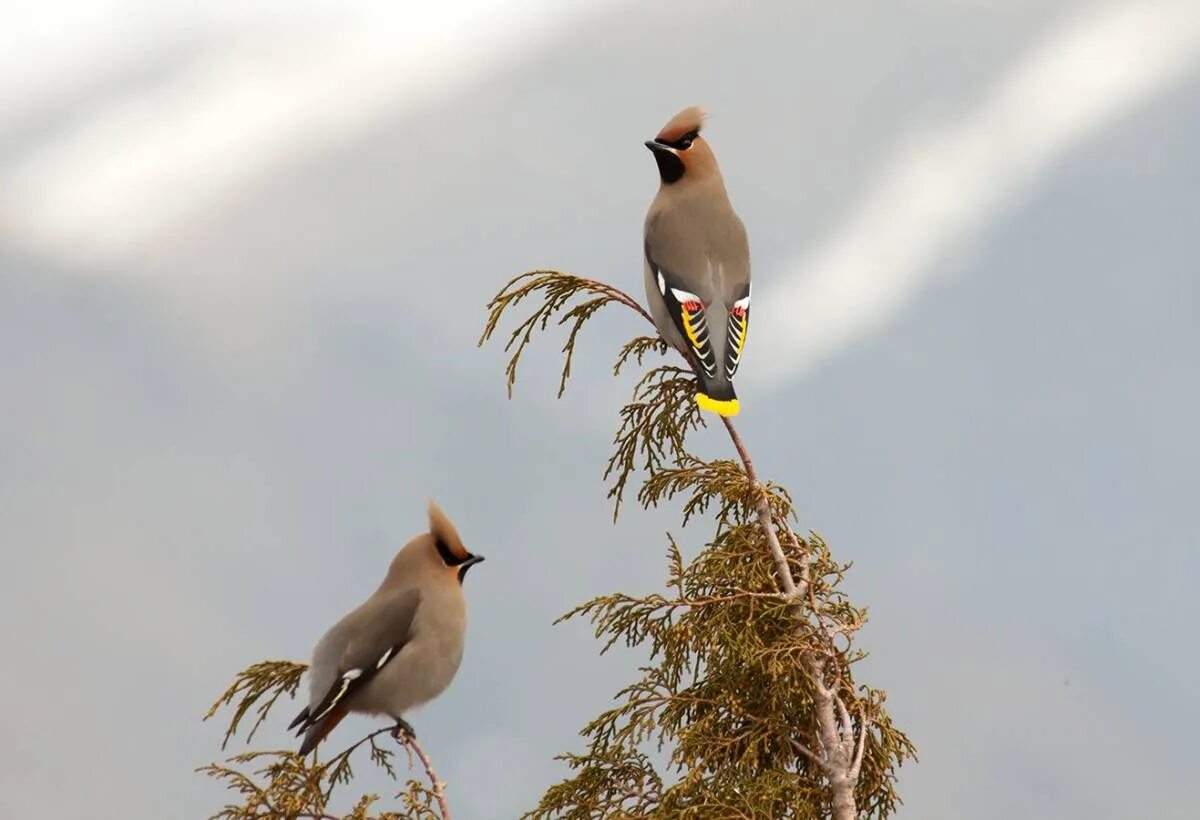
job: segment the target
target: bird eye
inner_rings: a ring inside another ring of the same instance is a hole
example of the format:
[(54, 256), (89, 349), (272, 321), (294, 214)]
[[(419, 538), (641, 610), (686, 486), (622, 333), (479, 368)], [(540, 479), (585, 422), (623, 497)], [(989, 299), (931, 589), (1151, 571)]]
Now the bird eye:
[(691, 148), (694, 140), (698, 137), (699, 131), (691, 131), (684, 135), (678, 140), (666, 144), (677, 150), (685, 151)]

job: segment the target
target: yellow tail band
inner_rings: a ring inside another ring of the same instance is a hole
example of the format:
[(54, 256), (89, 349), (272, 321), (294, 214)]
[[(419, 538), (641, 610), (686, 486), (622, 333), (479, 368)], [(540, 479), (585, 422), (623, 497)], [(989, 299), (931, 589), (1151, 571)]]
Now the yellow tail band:
[(703, 393), (698, 392), (696, 395), (696, 401), (700, 408), (716, 413), (724, 417), (729, 417), (736, 416), (739, 411), (739, 403), (736, 398), (728, 400), (716, 400)]

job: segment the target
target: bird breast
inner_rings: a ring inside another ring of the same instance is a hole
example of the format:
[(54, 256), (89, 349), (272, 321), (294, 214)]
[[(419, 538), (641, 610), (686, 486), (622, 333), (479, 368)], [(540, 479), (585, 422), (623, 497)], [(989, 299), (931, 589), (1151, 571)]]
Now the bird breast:
[(465, 626), (465, 609), (460, 594), (455, 601), (453, 595), (441, 600), (423, 601), (414, 619), (412, 638), (362, 691), (354, 706), (355, 711), (379, 713), (394, 717), (435, 698), (445, 690), (453, 679), (461, 663), (463, 653)]

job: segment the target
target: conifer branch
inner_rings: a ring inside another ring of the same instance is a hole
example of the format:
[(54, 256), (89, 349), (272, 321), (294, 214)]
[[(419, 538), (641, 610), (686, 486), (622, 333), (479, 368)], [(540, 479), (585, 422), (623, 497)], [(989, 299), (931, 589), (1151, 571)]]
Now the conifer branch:
[[(249, 751), (235, 755), (222, 764), (213, 763), (196, 770), (224, 783), (242, 798), (241, 804), (228, 804), (210, 820), (248, 820), (264, 818), (323, 820), (398, 820), (412, 817), (421, 820), (452, 820), (444, 782), (439, 778), (426, 751), (413, 736), (397, 735), (392, 725), (371, 731), (323, 763), (316, 756), (302, 757), (289, 750)], [(204, 721), (214, 717), (222, 707), (231, 706), (234, 710), (221, 748), (238, 732), (243, 717), (253, 708), (258, 717), (246, 738), (247, 743), (282, 694), (294, 694), (307, 665), (290, 661), (263, 661), (244, 669), (204, 716)], [(379, 799), (378, 795), (362, 795), (348, 814), (339, 817), (326, 811), (336, 788), (353, 780), (352, 757), (365, 745), (369, 750), (369, 760), (393, 780), (400, 780), (391, 759), (395, 752), (378, 745), (375, 739), (390, 733), (408, 754), (408, 767), (411, 772), (418, 760), (430, 785), (410, 779), (398, 796), (407, 812), (368, 813)], [(266, 762), (248, 774), (242, 767)]]
[[(853, 684), (849, 666), (864, 653), (851, 647), (852, 636), (865, 622), (865, 612), (850, 605), (836, 588), (848, 566), (836, 565), (819, 535), (801, 540), (787, 523), (794, 511), (785, 490), (760, 481), (746, 446), (729, 418), (722, 419), (740, 462), (700, 460), (686, 450), (686, 433), (705, 424), (694, 404), (696, 362), (680, 350), (692, 372), (668, 365), (650, 369), (634, 389), (606, 471), (617, 514), (628, 479), (638, 468), (646, 475), (636, 499), (646, 508), (683, 493), (683, 520), (716, 509), (716, 537), (687, 565), (672, 539), (668, 551), (668, 585), (676, 595), (604, 595), (572, 610), (560, 620), (581, 615), (590, 618), (605, 652), (617, 642), (650, 647), (651, 665), (642, 667), (643, 678), (617, 693), (618, 704), (583, 728), (592, 745), (588, 754), (564, 756), (576, 775), (547, 791), (531, 818), (629, 816), (630, 800), (650, 794), (640, 784), (656, 782), (653, 801), (637, 800), (635, 816), (745, 816), (854, 818), (859, 811), (883, 817), (895, 808), (894, 769), (915, 750), (882, 709), (883, 693)], [(545, 270), (513, 279), (494, 299), (482, 342), (494, 331), (504, 309), (540, 287), (546, 302), (518, 326), (509, 343), (520, 343), (509, 362), (510, 379), (535, 322), (544, 330), (551, 314), (561, 310), (560, 324), (575, 320), (563, 349), (568, 367), (589, 300), (567, 309), (573, 294), (598, 294), (632, 308), (650, 323), (651, 317), (632, 297), (602, 283)], [(674, 744), (670, 760), (683, 779), (666, 788), (639, 748), (649, 741)], [(623, 347), (613, 368), (614, 376), (631, 360), (672, 349), (656, 335), (637, 337)], [(815, 738), (812, 748), (797, 737)]]
[[(506, 367), (507, 387), (510, 398), (516, 378), (517, 365), (535, 330), (546, 330), (549, 322), (557, 311), (564, 311), (557, 324), (573, 323), (563, 348), (564, 364), (557, 396), (563, 396), (570, 373), (574, 348), (578, 334), (584, 324), (598, 309), (611, 302), (618, 302), (640, 314), (653, 323), (652, 319), (636, 300), (619, 290), (598, 281), (566, 275), (555, 271), (537, 270), (516, 277), (487, 304), (489, 316), (477, 345), (481, 345), (491, 338), (504, 311), (540, 291), (544, 294), (544, 302), (512, 332), (504, 349), (512, 355)], [(565, 308), (568, 302), (579, 293), (595, 294), (596, 298)]]

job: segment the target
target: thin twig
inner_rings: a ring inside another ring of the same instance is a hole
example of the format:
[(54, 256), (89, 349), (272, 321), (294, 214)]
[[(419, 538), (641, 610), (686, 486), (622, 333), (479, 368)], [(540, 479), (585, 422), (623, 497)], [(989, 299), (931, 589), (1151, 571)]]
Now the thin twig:
[(851, 768), (850, 775), (853, 780), (857, 781), (861, 770), (861, 766), (864, 754), (867, 737), (870, 726), (870, 722), (865, 714), (861, 714), (857, 746), (855, 750), (854, 759)]
[(776, 564), (780, 584), (785, 594), (793, 600), (798, 600), (797, 587), (785, 554), (780, 544), (766, 490), (759, 481), (751, 459), (740, 436), (728, 417), (722, 417), (723, 422), (743, 464), (749, 483), (757, 492), (756, 512)]
[(791, 744), (796, 751), (810, 760), (823, 771), (827, 768), (824, 760), (809, 749), (803, 744), (793, 738), (789, 738)]
[(655, 321), (648, 311), (645, 310), (637, 300), (617, 288), (606, 285), (602, 285), (604, 292), (616, 300), (629, 307), (637, 312), (653, 325)]
[(834, 700), (842, 726), (841, 734), (844, 741), (853, 742), (854, 736), (854, 729), (852, 720), (843, 700), (840, 695), (834, 694)]
[[(431, 784), (432, 792), (438, 803), (443, 820), (451, 820), (451, 814), (445, 791), (445, 784), (437, 775), (427, 754), (416, 738), (410, 735), (395, 738), (405, 750), (410, 753), (409, 768), (412, 768), (411, 754), (415, 754), (420, 761)], [(386, 733), (395, 735), (395, 727), (385, 727), (373, 731), (353, 744), (326, 763), (326, 768), (335, 761), (348, 756), (359, 747), (380, 735)]]
[[(805, 597), (808, 593), (810, 588), (811, 570), (809, 561), (806, 558), (801, 565), (801, 577), (798, 587), (798, 597)], [(783, 528), (788, 538), (791, 547), (798, 556), (807, 556), (807, 551), (801, 548), (798, 538), (785, 519), (782, 523)]]
[(437, 775), (427, 754), (423, 748), (413, 736), (409, 735), (404, 739), (403, 743), (411, 748), (421, 762), (431, 783), (432, 792), (438, 803), (443, 820), (451, 820), (451, 814), (445, 792), (445, 784)]

